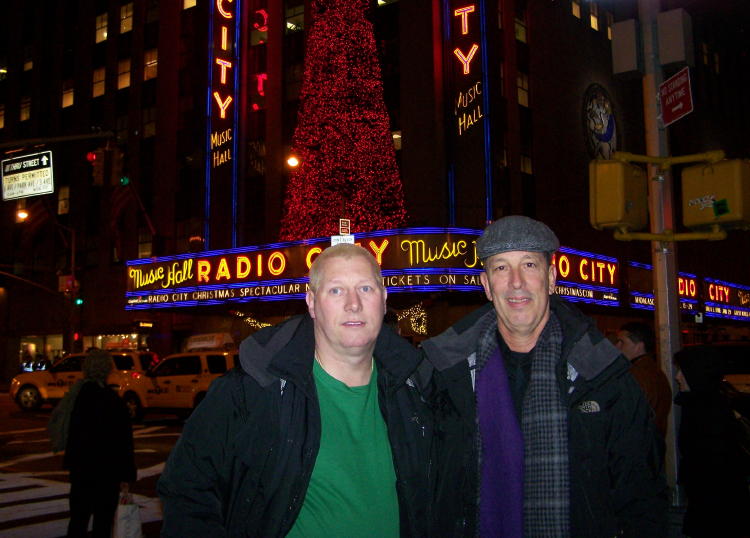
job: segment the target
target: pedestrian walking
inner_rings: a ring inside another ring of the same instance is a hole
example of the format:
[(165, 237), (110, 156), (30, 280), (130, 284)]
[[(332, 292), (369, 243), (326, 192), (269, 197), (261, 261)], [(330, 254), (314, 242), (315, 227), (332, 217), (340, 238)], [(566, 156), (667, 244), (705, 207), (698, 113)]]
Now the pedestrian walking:
[(136, 481), (136, 474), (131, 423), (125, 405), (115, 392), (107, 386), (107, 378), (112, 368), (112, 357), (103, 350), (91, 350), (83, 362), (83, 379), (74, 384), (53, 412), (50, 420), (49, 429), (54, 451), (65, 451), (63, 464), (70, 474), (70, 519), (68, 530), (68, 537), (86, 537), (89, 521), (93, 515), (93, 537), (110, 538), (120, 492), (128, 492), (130, 484)]

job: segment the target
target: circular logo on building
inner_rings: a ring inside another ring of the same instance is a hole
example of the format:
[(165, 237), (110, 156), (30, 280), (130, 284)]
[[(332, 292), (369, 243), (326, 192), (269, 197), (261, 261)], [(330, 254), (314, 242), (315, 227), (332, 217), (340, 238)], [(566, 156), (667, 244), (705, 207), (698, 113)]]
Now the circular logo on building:
[(592, 158), (611, 159), (617, 145), (617, 130), (613, 104), (606, 90), (598, 84), (591, 84), (585, 92), (583, 103), (583, 128), (588, 152)]

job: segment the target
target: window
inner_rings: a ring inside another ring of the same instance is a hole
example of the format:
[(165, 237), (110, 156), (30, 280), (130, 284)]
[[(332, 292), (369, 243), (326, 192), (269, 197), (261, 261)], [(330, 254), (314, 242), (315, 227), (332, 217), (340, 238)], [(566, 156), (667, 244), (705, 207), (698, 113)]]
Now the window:
[(31, 105), (31, 101), (30, 97), (22, 97), (20, 104), (20, 110), (19, 119), (21, 122), (26, 121), (30, 119)]
[(573, 15), (577, 18), (581, 19), (581, 7), (580, 0), (571, 0), (571, 11)]
[(138, 258), (146, 258), (152, 256), (152, 246), (153, 238), (149, 230), (144, 228), (140, 228), (138, 236)]
[(133, 4), (132, 2), (125, 5), (121, 6), (120, 11), (120, 33), (123, 34), (128, 32), (132, 30), (133, 26)]
[(207, 358), (208, 372), (214, 374), (218, 374), (225, 373), (227, 369), (226, 358), (224, 355), (208, 355)]
[(499, 81), (500, 95), (504, 97), (505, 95), (505, 85), (504, 78), (505, 80), (504, 69), (504, 64), (501, 60), (499, 63)]
[(112, 354), (114, 361), (116, 370), (134, 370), (134, 361), (132, 356), (123, 354)]
[(605, 12), (606, 20), (606, 24), (607, 36), (610, 41), (612, 40), (612, 27), (614, 22), (613, 19), (613, 14), (609, 12)]
[(105, 67), (100, 67), (93, 70), (92, 79), (92, 97), (98, 97), (104, 95), (105, 91)]
[(591, 28), (598, 31), (599, 27), (598, 16), (599, 16), (598, 5), (594, 2), (590, 2), (590, 24)]
[(402, 138), (401, 131), (399, 130), (397, 131), (392, 131), (392, 133), (391, 133), (394, 146), (395, 151), (400, 151), (402, 148)]
[(518, 72), (517, 80), (518, 94), (518, 103), (523, 106), (528, 107), (529, 105), (529, 90), (528, 75), (522, 72)]
[(704, 65), (708, 65), (709, 63), (709, 51), (707, 43), (703, 42), (701, 44), (702, 60)]
[(128, 88), (130, 85), (130, 81), (131, 59), (123, 59), (118, 62), (118, 82), (117, 86), (118, 90), (121, 89)]
[(71, 356), (63, 360), (57, 364), (50, 368), (50, 371), (57, 372), (76, 372), (82, 370), (82, 362), (83, 356), (77, 355), (75, 356)]
[(170, 359), (166, 359), (158, 365), (154, 373), (157, 376), (190, 375), (199, 375), (201, 372), (201, 368), (200, 357), (196, 355), (184, 356), (174, 357)]
[(524, 155), (520, 155), (520, 172), (531, 175), (533, 173), (532, 162), (531, 157)]
[(147, 138), (155, 136), (156, 132), (156, 107), (150, 107), (144, 109), (142, 113), (143, 131), (143, 138)]
[(107, 38), (107, 33), (108, 17), (107, 13), (96, 16), (95, 23), (95, 43), (99, 43), (105, 41)]
[(518, 41), (525, 43), (527, 43), (527, 27), (525, 21), (519, 18), (515, 18), (515, 36)]
[(304, 29), (304, 4), (295, 6), (287, 7), (285, 11), (285, 33), (289, 34), (301, 31)]
[(31, 59), (26, 59), (23, 65), (23, 72), (30, 71), (33, 69), (33, 60)]
[(4, 128), (5, 116), (5, 107), (4, 105), (0, 105), (0, 129)]
[(184, 10), (189, 9), (196, 6), (197, 4), (197, 0), (183, 0), (183, 8)]
[(69, 214), (69, 186), (65, 185), (66, 186), (60, 186), (58, 190), (58, 205), (57, 214), (60, 215)]
[(157, 74), (158, 54), (157, 49), (152, 49), (144, 51), (144, 81), (156, 78)]
[(716, 74), (720, 74), (720, 58), (719, 53), (715, 52), (713, 56), (714, 58), (714, 69)]
[(61, 104), (62, 108), (66, 108), (72, 106), (74, 103), (74, 90), (72, 81), (68, 80), (63, 83), (62, 96), (62, 100)]

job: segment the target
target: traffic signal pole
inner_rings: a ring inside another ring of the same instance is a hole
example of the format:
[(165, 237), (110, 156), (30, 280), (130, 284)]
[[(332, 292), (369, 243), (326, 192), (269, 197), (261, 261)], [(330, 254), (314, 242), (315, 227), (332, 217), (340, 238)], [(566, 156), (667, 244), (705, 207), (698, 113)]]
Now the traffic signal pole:
[[(670, 381), (674, 394), (677, 390), (672, 362), (673, 354), (680, 349), (680, 319), (678, 297), (675, 242), (661, 240), (651, 242), (655, 299), (655, 313), (660, 366)], [(638, 5), (642, 42), (644, 74), (642, 80), (646, 153), (650, 155), (665, 157), (669, 154), (667, 133), (664, 127), (659, 125), (658, 96), (659, 86), (664, 80), (659, 60), (657, 18), (660, 8), (660, 0), (639, 0)], [(651, 232), (657, 234), (674, 231), (675, 226), (672, 176), (670, 170), (658, 164), (648, 164), (650, 227)], [(672, 492), (672, 506), (682, 505), (682, 496), (676, 480), (679, 459), (676, 444), (676, 431), (679, 418), (679, 407), (673, 406), (668, 421), (665, 462), (667, 479)]]

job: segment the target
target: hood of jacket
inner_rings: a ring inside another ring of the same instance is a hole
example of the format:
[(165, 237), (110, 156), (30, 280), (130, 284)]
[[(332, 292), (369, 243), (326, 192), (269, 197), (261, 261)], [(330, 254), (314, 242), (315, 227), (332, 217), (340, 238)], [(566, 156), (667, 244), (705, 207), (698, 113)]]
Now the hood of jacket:
[[(289, 319), (277, 325), (265, 328), (243, 340), (240, 346), (240, 368), (263, 387), (282, 379), (289, 380), (302, 387), (311, 381), (315, 345), (314, 322), (307, 313)], [(408, 341), (397, 335), (388, 325), (382, 325), (374, 350), (374, 357), (380, 371), (384, 371), (396, 386), (402, 385), (415, 370), (420, 358), (420, 353)]]
[[(621, 355), (619, 350), (598, 331), (592, 319), (584, 315), (580, 310), (564, 301), (558, 295), (550, 295), (550, 308), (557, 316), (561, 323), (564, 337), (563, 341), (562, 356), (584, 379), (591, 380), (595, 378), (611, 365)], [(493, 304), (488, 303), (463, 318), (441, 334), (424, 342), (423, 347), (431, 364), (439, 371), (445, 370), (464, 360), (476, 350), (476, 345), (483, 330), (491, 323), (496, 323), (496, 316)], [(622, 362), (623, 369), (628, 369), (628, 362)]]

